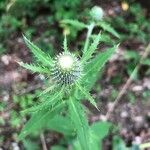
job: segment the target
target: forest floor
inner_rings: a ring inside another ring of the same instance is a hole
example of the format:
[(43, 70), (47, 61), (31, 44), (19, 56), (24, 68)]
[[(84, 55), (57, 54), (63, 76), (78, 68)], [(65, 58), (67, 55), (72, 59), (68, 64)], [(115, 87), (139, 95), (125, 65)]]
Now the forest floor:
[[(39, 89), (43, 85), (42, 81), (42, 77), (36, 74), (33, 74), (24, 69), (20, 68), (16, 62), (19, 61), (29, 62), (32, 61), (32, 57), (29, 51), (26, 47), (23, 41), (21, 34), (17, 32), (9, 36), (6, 42), (7, 42), (7, 53), (1, 55), (0, 60), (0, 99), (6, 106), (4, 110), (0, 112), (0, 115), (3, 119), (5, 123), (0, 126), (0, 135), (4, 140), (0, 139), (0, 150), (14, 149), (14, 147), (21, 147), (22, 144), (15, 141), (16, 133), (19, 133), (21, 128), (22, 128), (22, 124), (14, 127), (10, 124), (11, 110), (21, 111), (18, 104), (14, 103), (13, 98), (14, 95), (24, 95), (30, 93), (34, 93), (34, 90)], [(146, 89), (150, 90), (150, 77), (143, 75), (147, 67), (142, 66), (139, 71), (139, 78), (131, 83), (115, 108), (110, 118), (113, 123), (118, 126), (120, 135), (125, 141), (128, 146), (130, 146), (134, 143), (141, 144), (141, 143), (150, 142), (150, 102), (148, 96), (145, 100), (142, 96)], [(135, 39), (131, 41), (127, 39), (120, 44), (118, 51), (111, 59), (107, 64), (104, 69), (103, 74), (101, 78), (96, 85), (97, 89), (95, 89), (91, 92), (96, 99), (101, 112), (97, 112), (93, 107), (89, 106), (91, 113), (89, 114), (89, 118), (90, 122), (94, 122), (98, 120), (105, 120), (106, 114), (112, 105), (117, 95), (124, 85), (129, 77), (129, 75), (127, 74), (125, 66), (130, 62), (125, 61), (123, 56), (126, 49), (129, 47), (138, 51), (142, 53), (147, 45), (142, 43)], [(112, 149), (112, 138), (116, 133), (118, 136), (118, 132), (114, 133), (110, 133), (104, 140), (104, 150), (108, 150)], [(47, 144), (54, 143), (58, 142), (59, 136), (55, 133), (52, 134), (56, 134), (51, 141), (47, 141)], [(106, 8), (105, 11), (109, 14), (113, 14), (112, 8)], [(118, 79), (114, 77), (120, 75), (120, 81), (116, 84), (117, 80), (114, 85), (112, 81)], [(46, 134), (45, 137), (52, 136), (51, 134)], [(37, 39), (39, 35), (38, 35), (33, 38)], [(96, 90), (100, 88), (102, 90)], [(48, 30), (46, 29), (40, 29), (43, 30)], [(115, 5), (115, 10), (117, 7)], [(42, 34), (42, 30), (40, 33)]]

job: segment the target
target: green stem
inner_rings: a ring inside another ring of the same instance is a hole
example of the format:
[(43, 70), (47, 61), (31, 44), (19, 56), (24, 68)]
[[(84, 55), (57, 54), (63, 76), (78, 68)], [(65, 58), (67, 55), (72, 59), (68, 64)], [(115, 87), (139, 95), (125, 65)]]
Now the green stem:
[(86, 39), (83, 51), (84, 54), (86, 52), (88, 48), (91, 35), (94, 28), (95, 24), (93, 21), (89, 26), (88, 24), (88, 30)]

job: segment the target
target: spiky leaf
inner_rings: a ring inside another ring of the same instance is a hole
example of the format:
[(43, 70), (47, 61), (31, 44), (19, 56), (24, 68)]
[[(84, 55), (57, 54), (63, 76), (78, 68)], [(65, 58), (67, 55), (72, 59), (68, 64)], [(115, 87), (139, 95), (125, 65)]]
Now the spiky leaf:
[(97, 24), (99, 26), (105, 30), (113, 35), (118, 38), (120, 37), (118, 33), (108, 24), (105, 22), (101, 22)]
[(92, 55), (95, 51), (98, 45), (100, 40), (101, 34), (99, 33), (95, 38), (93, 41), (93, 42), (90, 46), (88, 50), (84, 53), (83, 52), (83, 56), (81, 60), (81, 63), (85, 63), (88, 59), (90, 59)]
[(31, 50), (34, 55), (38, 60), (39, 61), (42, 63), (44, 63), (42, 64), (47, 66), (48, 65), (52, 65), (52, 58), (46, 54), (39, 48), (31, 42), (30, 43), (30, 39), (29, 41), (23, 34), (23, 37), (25, 41), (25, 42), (30, 50)]
[[(85, 66), (84, 71), (85, 69), (85, 74), (82, 79), (80, 83), (86, 90), (86, 91), (90, 91), (91, 89), (94, 85), (97, 79), (101, 76), (100, 71), (104, 65), (109, 59), (117, 48), (119, 46), (115, 46), (113, 47), (108, 49), (107, 51), (100, 53), (88, 63)], [(83, 99), (85, 97), (83, 93), (79, 90), (76, 89), (75, 93), (75, 97), (78, 99)]]
[(91, 62), (86, 65), (85, 70), (86, 73), (82, 80), (84, 85), (86, 86), (84, 87), (89, 87), (88, 89), (92, 88), (92, 87), (96, 81), (98, 76), (99, 76), (100, 71), (104, 65), (109, 59), (117, 48), (118, 46), (119, 45), (115, 46), (111, 48), (110, 48), (106, 51), (97, 55)]
[(90, 146), (89, 139), (89, 128), (87, 120), (85, 116), (85, 115), (84, 111), (80, 103), (74, 99), (70, 98), (68, 102), (69, 108), (69, 113), (72, 121), (77, 133), (77, 137), (80, 144), (82, 148), (82, 150), (89, 150), (89, 144)]
[(38, 64), (38, 66), (34, 64), (29, 64), (21, 62), (18, 62), (19, 65), (33, 72), (33, 73), (37, 72), (38, 73), (47, 73), (47, 74), (51, 72), (47, 69), (47, 68), (39, 66)]
[(89, 92), (84, 89), (84, 87), (83, 87), (78, 83), (76, 83), (76, 85), (84, 96), (86, 97), (84, 98), (87, 98), (93, 106), (94, 106), (99, 110), (96, 103), (94, 99), (90, 94)]
[(87, 28), (87, 25), (77, 20), (66, 19), (64, 20), (60, 23), (68, 24), (73, 26), (77, 28), (78, 29), (82, 29)]
[(91, 148), (95, 150), (102, 150), (102, 141), (105, 137), (106, 136), (107, 136), (112, 125), (111, 123), (107, 122), (95, 122), (95, 124), (94, 122), (90, 128), (91, 129), (90, 136), (91, 144)]
[(22, 111), (22, 113), (31, 113), (39, 111), (43, 111), (41, 110), (49, 108), (50, 110), (52, 108), (58, 103), (61, 98), (60, 99), (61, 95), (61, 91), (57, 92), (55, 93), (57, 94), (51, 95), (50, 96), (46, 98), (46, 100), (42, 102), (37, 105), (30, 108), (28, 108)]
[(21, 140), (28, 135), (34, 132), (39, 132), (39, 130), (43, 129), (45, 127), (47, 120), (51, 120), (56, 114), (58, 114), (59, 111), (61, 111), (61, 109), (64, 105), (66, 103), (62, 102), (64, 103), (61, 103), (57, 105), (51, 109), (43, 109), (42, 111), (38, 111), (38, 112), (33, 114), (30, 120), (26, 123), (19, 136), (20, 141)]

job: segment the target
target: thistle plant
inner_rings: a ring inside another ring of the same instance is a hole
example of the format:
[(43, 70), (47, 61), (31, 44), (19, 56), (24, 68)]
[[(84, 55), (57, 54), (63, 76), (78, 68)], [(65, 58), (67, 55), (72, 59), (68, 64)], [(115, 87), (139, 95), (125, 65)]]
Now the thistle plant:
[(82, 71), (80, 62), (77, 57), (69, 52), (63, 52), (56, 56), (53, 66), (53, 68), (51, 70), (51, 74), (53, 81), (57, 84), (61, 86), (70, 86), (72, 85), (80, 78), (81, 74)]
[[(63, 46), (63, 52), (60, 53), (53, 58), (45, 53), (24, 36), (23, 37), (26, 44), (36, 58), (37, 59), (37, 63), (30, 64), (19, 62), (21, 66), (33, 72), (42, 74), (46, 76), (47, 88), (41, 92), (38, 98), (41, 102), (32, 107), (27, 109), (22, 112), (27, 113), (32, 113), (31, 119), (26, 123), (19, 137), (20, 139), (24, 139), (28, 135), (36, 131), (44, 132), (45, 129), (53, 130), (63, 134), (65, 138), (69, 138), (68, 145), (70, 142), (71, 149), (76, 150), (99, 150), (100, 147), (99, 142), (100, 138), (97, 134), (96, 128), (97, 124), (95, 125), (89, 125), (88, 120), (85, 113), (85, 108), (82, 103), (82, 100), (88, 100), (98, 111), (99, 109), (95, 100), (90, 93), (90, 91), (94, 85), (98, 78), (101, 69), (111, 56), (117, 47), (118, 46), (114, 46), (109, 48), (103, 52), (98, 53), (96, 50), (101, 40), (101, 33), (94, 36), (92, 34), (92, 30), (96, 24), (96, 22), (93, 22), (89, 25), (85, 25), (84, 23), (78, 22), (78, 25), (87, 28), (87, 36), (84, 47), (81, 50), (82, 53), (80, 57), (77, 56), (70, 51), (67, 45), (67, 39), (65, 35)], [(72, 22), (73, 24), (77, 22)]]

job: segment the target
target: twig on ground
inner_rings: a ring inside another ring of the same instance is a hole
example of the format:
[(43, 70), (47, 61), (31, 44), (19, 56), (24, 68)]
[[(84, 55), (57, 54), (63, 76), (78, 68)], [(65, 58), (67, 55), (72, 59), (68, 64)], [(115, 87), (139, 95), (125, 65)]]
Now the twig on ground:
[(113, 111), (114, 111), (114, 109), (119, 102), (121, 98), (125, 93), (127, 89), (131, 83), (134, 78), (135, 75), (138, 71), (141, 65), (141, 64), (145, 58), (149, 55), (150, 51), (150, 43), (149, 43), (146, 49), (145, 50), (145, 51), (139, 62), (135, 68), (125, 84), (115, 100), (112, 106), (108, 111), (106, 115), (106, 120), (109, 120)]
[(43, 150), (48, 150), (47, 146), (46, 145), (45, 138), (43, 133), (41, 133), (40, 137), (42, 145)]

